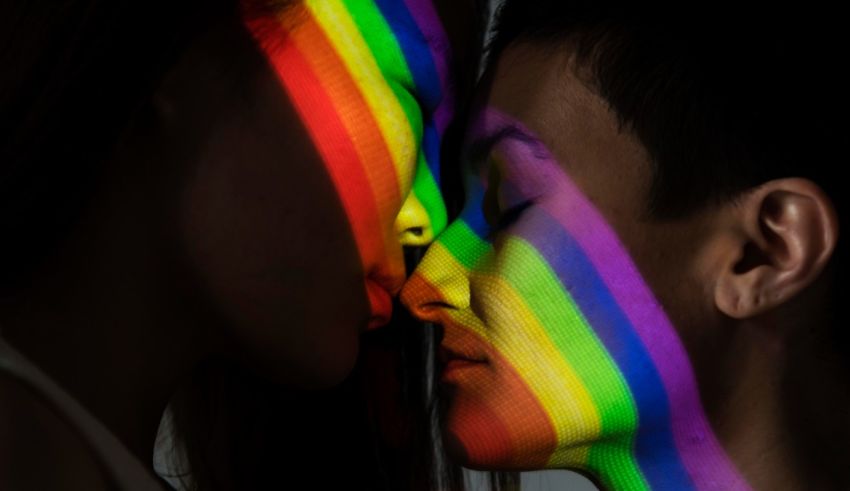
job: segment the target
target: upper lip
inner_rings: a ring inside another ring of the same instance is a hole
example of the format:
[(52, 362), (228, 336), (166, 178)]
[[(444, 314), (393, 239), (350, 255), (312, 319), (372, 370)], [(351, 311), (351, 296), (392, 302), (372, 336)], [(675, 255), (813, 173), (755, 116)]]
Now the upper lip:
[(471, 346), (467, 347), (450, 346), (444, 340), (440, 347), (438, 354), (440, 361), (445, 364), (453, 360), (458, 360), (476, 363), (486, 363), (488, 359), (485, 353), (476, 349)]

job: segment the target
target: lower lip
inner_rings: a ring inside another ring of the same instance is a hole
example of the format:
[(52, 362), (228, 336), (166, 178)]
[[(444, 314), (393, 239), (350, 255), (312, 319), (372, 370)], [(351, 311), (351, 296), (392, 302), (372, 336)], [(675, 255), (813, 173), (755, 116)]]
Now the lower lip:
[(485, 362), (461, 358), (454, 358), (445, 363), (441, 375), (441, 379), (444, 381), (449, 381), (456, 375), (458, 375), (463, 372), (476, 367), (483, 368), (486, 364)]
[(386, 325), (390, 320), (393, 308), (391, 295), (383, 288), (375, 283), (366, 281), (366, 287), (371, 309), (371, 317), (367, 327), (370, 330)]

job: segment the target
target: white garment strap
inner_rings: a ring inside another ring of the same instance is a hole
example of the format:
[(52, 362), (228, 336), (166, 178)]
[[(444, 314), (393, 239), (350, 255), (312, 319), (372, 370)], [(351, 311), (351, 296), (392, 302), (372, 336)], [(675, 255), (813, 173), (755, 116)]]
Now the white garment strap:
[(106, 427), (69, 394), (48, 376), (0, 337), (0, 371), (9, 374), (55, 408), (58, 414), (68, 422), (81, 436), (90, 447), (104, 467), (109, 476), (118, 489), (130, 491), (163, 491), (163, 487), (153, 476), (150, 470), (146, 469)]

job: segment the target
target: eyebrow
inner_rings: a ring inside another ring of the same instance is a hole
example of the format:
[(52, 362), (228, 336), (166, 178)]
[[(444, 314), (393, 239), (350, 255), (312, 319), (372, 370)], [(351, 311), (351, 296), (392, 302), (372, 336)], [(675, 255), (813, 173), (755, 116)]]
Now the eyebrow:
[(499, 127), (494, 130), (478, 132), (466, 146), (464, 153), (466, 161), (470, 162), (476, 170), (485, 161), (492, 151), (492, 149), (502, 141), (508, 139), (513, 139), (521, 141), (531, 145), (536, 145), (540, 143), (538, 139), (529, 134), (517, 125), (506, 124)]

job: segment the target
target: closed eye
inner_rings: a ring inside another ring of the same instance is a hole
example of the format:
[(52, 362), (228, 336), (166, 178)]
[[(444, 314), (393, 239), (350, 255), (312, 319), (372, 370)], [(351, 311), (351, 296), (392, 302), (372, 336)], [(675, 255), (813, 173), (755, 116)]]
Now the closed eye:
[(488, 239), (492, 239), (499, 233), (511, 226), (517, 221), (524, 211), (534, 204), (534, 200), (527, 200), (500, 212), (495, 224), (490, 229), (488, 235)]
[(500, 230), (507, 228), (515, 222), (525, 210), (533, 204), (534, 201), (528, 200), (510, 208), (502, 212), (495, 227)]

